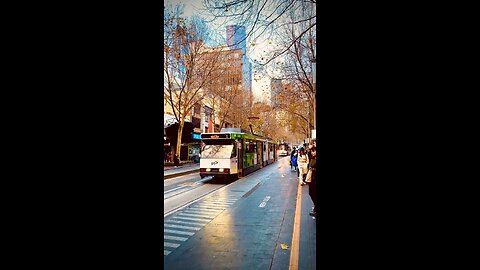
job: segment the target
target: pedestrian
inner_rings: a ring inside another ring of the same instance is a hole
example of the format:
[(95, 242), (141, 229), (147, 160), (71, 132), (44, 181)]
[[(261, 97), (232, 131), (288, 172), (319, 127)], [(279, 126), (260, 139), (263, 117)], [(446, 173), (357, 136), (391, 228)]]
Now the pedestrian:
[(314, 145), (311, 149), (311, 157), (309, 164), (309, 169), (311, 172), (311, 180), (308, 184), (309, 188), (309, 194), (313, 203), (313, 207), (311, 212), (308, 214), (314, 218), (316, 218), (316, 214), (317, 194), (317, 187), (316, 168), (316, 148)]
[(291, 153), (291, 160), (290, 158), (291, 169), (291, 171), (293, 167), (293, 171), (297, 171), (297, 165), (298, 167), (297, 160), (297, 151), (294, 149)]
[(175, 154), (174, 157), (174, 166), (177, 167), (180, 165), (180, 161), (178, 157), (178, 154)]
[(195, 156), (195, 163), (199, 163), (200, 159), (200, 154), (198, 151)]
[(312, 156), (311, 155), (312, 148), (314, 147), (313, 143), (309, 143), (307, 151), (307, 154), (309, 158), (310, 160)]
[(298, 176), (302, 186), (306, 184), (305, 180), (307, 172), (308, 172), (308, 166), (309, 160), (306, 151), (303, 147), (300, 147), (300, 148), (297, 160), (298, 164)]

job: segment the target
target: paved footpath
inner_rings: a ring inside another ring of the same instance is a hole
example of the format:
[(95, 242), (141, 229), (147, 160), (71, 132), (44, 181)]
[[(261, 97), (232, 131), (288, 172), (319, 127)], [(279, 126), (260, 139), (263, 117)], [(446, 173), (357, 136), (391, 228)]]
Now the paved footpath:
[[(312, 219), (308, 214), (312, 207), (312, 203), (308, 194), (308, 186), (300, 187), (302, 194), (301, 198), (300, 221), (299, 253), (292, 251), (292, 239), (297, 201), (298, 181), (295, 172), (290, 172), (289, 160), (285, 158), (249, 175), (169, 216), (164, 219), (164, 269), (289, 269), (291, 255), (298, 254), (298, 269), (316, 269), (316, 220)], [(288, 249), (282, 249), (282, 244), (288, 245)]]

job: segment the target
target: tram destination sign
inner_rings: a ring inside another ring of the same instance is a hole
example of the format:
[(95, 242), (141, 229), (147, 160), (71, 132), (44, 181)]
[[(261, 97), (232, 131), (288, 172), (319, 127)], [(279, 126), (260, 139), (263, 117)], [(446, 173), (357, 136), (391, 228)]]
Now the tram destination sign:
[(201, 138), (204, 139), (212, 139), (227, 138), (229, 139), (230, 138), (230, 134), (215, 134), (209, 133), (211, 134), (206, 133), (208, 134), (201, 134)]

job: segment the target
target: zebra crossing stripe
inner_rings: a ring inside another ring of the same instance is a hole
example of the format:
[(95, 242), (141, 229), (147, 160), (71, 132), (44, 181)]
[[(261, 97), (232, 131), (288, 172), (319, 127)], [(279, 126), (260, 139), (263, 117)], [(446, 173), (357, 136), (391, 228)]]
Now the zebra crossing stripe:
[(220, 208), (212, 206), (204, 205), (199, 206), (200, 209), (202, 209), (206, 208), (206, 210), (211, 210), (211, 211), (213, 210), (218, 211), (222, 211), (228, 208), (225, 207), (221, 208)]
[(176, 216), (171, 219), (174, 219), (187, 220), (198, 221), (209, 222), (211, 219), (207, 221), (208, 220), (204, 220), (207, 218), (199, 219), (201, 218), (186, 217), (180, 216)]
[(164, 248), (165, 246), (168, 247), (176, 248), (180, 246), (180, 244), (178, 244), (167, 242), (164, 241)]
[(189, 210), (191, 211), (184, 211), (181, 213), (190, 214), (201, 215), (208, 216), (212, 216), (214, 217), (221, 213), (221, 211), (217, 212), (207, 212), (199, 211), (195, 211)]
[(177, 228), (184, 229), (193, 230), (197, 231), (201, 229), (200, 227), (195, 227), (185, 226), (173, 224), (164, 224), (164, 227), (173, 228)]
[(200, 213), (213, 214), (217, 214), (223, 211), (221, 210), (206, 209), (202, 208), (190, 208), (182, 212), (191, 213)]
[(230, 205), (234, 203), (231, 203), (224, 202), (212, 201), (203, 201), (205, 202), (201, 202), (201, 204), (212, 205)]
[(185, 224), (190, 225), (199, 226), (203, 226), (209, 222), (210, 221), (205, 221), (201, 223), (189, 221), (173, 220), (168, 220), (168, 222), (173, 223)]
[(171, 251), (165, 250), (164, 251), (164, 256), (165, 256), (171, 253)]
[(225, 209), (226, 207), (226, 205), (221, 205), (214, 203), (201, 203), (197, 206), (201, 206), (208, 207), (214, 209)]
[(164, 239), (171, 240), (181, 241), (185, 241), (189, 238), (175, 236), (165, 235), (164, 234)]
[(194, 232), (189, 232), (176, 230), (164, 229), (164, 233), (171, 233), (176, 234), (187, 235), (191, 236), (195, 234)]
[(187, 213), (183, 212), (178, 214), (180, 216), (185, 216), (196, 217), (210, 219), (214, 218), (217, 215), (209, 215), (211, 216), (199, 214)]

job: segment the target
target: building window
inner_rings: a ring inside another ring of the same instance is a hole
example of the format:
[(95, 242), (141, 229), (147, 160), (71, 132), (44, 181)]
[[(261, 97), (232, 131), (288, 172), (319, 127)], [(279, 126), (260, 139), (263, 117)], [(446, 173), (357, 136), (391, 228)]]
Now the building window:
[(192, 123), (194, 128), (200, 128), (200, 119), (195, 117), (192, 117)]
[(201, 108), (200, 104), (195, 104), (194, 107), (194, 114), (200, 114), (200, 108)]

